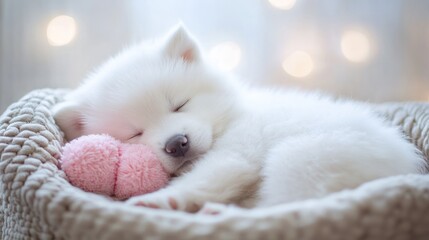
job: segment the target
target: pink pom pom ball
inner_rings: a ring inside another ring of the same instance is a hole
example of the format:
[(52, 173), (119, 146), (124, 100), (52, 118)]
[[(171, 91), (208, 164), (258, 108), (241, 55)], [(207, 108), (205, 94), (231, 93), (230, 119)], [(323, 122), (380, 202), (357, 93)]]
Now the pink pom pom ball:
[(64, 146), (61, 159), (62, 169), (67, 176), (71, 184), (84, 190), (109, 196), (119, 199), (125, 199), (130, 197), (155, 191), (165, 186), (169, 180), (169, 174), (165, 172), (160, 162), (147, 146), (140, 144), (124, 144), (107, 135), (87, 135), (74, 140)]

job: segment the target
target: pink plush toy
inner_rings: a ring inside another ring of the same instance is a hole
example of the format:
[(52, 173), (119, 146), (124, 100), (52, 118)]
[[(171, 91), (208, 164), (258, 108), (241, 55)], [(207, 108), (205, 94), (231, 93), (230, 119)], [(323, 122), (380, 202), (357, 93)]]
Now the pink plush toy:
[(166, 185), (169, 179), (169, 175), (164, 170), (160, 162), (147, 146), (140, 144), (124, 144), (107, 135), (87, 135), (74, 140), (64, 146), (61, 161), (63, 170), (67, 176), (71, 184), (87, 191), (114, 197), (118, 199), (125, 199), (130, 197), (155, 191)]

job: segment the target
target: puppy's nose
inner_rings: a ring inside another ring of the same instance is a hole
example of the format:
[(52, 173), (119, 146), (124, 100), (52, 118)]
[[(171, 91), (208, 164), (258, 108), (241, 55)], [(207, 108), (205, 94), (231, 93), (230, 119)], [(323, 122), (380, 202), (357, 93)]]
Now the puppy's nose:
[(173, 136), (168, 140), (167, 141), (165, 145), (165, 149), (164, 149), (166, 153), (173, 157), (183, 157), (188, 150), (190, 145), (188, 139), (185, 135), (179, 134)]

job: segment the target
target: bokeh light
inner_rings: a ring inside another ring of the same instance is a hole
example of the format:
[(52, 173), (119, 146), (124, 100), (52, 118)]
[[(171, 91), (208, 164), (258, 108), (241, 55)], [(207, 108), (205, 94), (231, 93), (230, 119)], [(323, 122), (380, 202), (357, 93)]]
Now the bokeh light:
[(342, 35), (341, 44), (341, 48), (342, 52), (346, 59), (352, 62), (362, 62), (368, 59), (370, 55), (370, 42), (367, 36), (361, 32), (355, 31), (347, 31)]
[(47, 38), (50, 45), (55, 46), (62, 46), (70, 43), (74, 38), (76, 34), (77, 30), (76, 23), (74, 19), (72, 17), (64, 15), (60, 15), (52, 19), (49, 23), (47, 27)]
[(287, 10), (292, 8), (295, 4), (296, 0), (267, 0), (271, 3), (270, 4), (277, 8), (284, 10)]
[(238, 66), (240, 62), (242, 53), (239, 45), (233, 42), (224, 42), (217, 45), (211, 49), (210, 54), (210, 59), (216, 66), (225, 71), (229, 71), (232, 70)]
[(285, 59), (282, 64), (283, 69), (290, 75), (294, 77), (301, 78), (308, 76), (313, 70), (314, 66), (313, 61), (311, 57), (308, 53), (300, 51), (295, 51), (297, 52), (294, 52)]

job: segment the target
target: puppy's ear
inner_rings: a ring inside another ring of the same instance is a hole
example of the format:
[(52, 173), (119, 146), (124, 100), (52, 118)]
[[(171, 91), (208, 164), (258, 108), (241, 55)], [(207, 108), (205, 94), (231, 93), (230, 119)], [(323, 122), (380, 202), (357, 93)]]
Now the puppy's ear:
[(165, 53), (168, 57), (175, 58), (180, 58), (187, 62), (195, 62), (201, 60), (200, 50), (197, 43), (191, 35), (185, 28), (182, 23), (179, 23), (167, 36), (165, 45), (164, 49)]
[(83, 119), (81, 111), (81, 107), (78, 103), (71, 101), (66, 101), (56, 105), (53, 109), (54, 118), (57, 124), (64, 133), (67, 140), (70, 141), (74, 139), (83, 135)]

